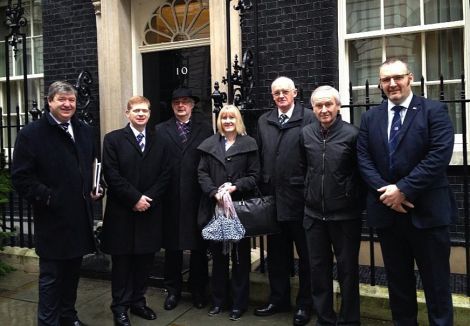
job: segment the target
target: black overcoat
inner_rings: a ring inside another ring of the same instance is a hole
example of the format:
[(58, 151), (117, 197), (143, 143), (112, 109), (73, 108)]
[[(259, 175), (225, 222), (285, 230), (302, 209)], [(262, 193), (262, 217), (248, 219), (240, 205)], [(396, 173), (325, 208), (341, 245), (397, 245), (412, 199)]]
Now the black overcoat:
[(204, 121), (201, 115), (193, 113), (191, 120), (191, 131), (190, 136), (185, 144), (182, 143), (176, 128), (176, 121), (174, 117), (156, 126), (157, 139), (164, 139), (170, 148), (171, 170), (171, 182), (168, 191), (165, 196), (163, 208), (164, 224), (164, 248), (171, 250), (201, 250), (205, 247), (197, 223), (197, 217), (199, 204), (201, 196), (201, 191), (197, 177), (197, 169), (200, 158), (200, 153), (197, 149), (201, 142), (213, 134), (212, 127)]
[[(151, 253), (160, 249), (162, 242), (162, 195), (166, 191), (169, 180), (169, 173), (168, 154), (166, 144), (156, 139), (152, 129), (146, 129), (146, 142), (144, 152), (140, 149), (135, 136), (129, 125), (124, 128), (113, 131), (105, 135), (103, 143), (103, 173), (108, 186), (107, 199), (103, 223), (102, 235), (103, 251), (114, 255)], [(132, 211), (134, 206), (143, 194), (153, 199), (151, 206), (148, 210), (141, 212)]]
[(302, 221), (304, 213), (304, 177), (303, 170), (300, 163), (301, 156), (300, 137), (301, 129), (315, 120), (312, 110), (308, 110), (304, 108), (300, 104), (296, 104), (291, 117), (285, 124), (281, 126), (278, 120), (278, 110), (274, 109), (262, 115), (258, 121), (258, 144), (260, 153), (261, 171), (261, 178), (260, 183), (261, 189), (264, 194), (271, 194), (275, 196), (276, 200), (277, 217), (279, 221)]
[(95, 155), (93, 134), (92, 129), (74, 117), (71, 120), (75, 142), (72, 140), (50, 115), (46, 112), (40, 119), (25, 126), (18, 134), (15, 146), (12, 168), (12, 178), (13, 184), (18, 193), (23, 196), (33, 205), (34, 213), (34, 229), (36, 252), (41, 258), (56, 259), (68, 259), (82, 256), (94, 250), (93, 229), (93, 219), (90, 193), (92, 189), (92, 166)]
[(258, 148), (255, 139), (246, 135), (242, 136), (238, 135), (234, 144), (225, 152), (224, 138), (219, 134), (215, 134), (203, 142), (198, 148), (203, 153), (198, 168), (198, 176), (200, 185), (203, 192), (198, 218), (198, 222), (201, 227), (208, 223), (213, 215), (216, 202), (214, 197), (219, 187), (226, 182), (230, 182), (236, 186), (237, 190), (231, 194), (233, 200), (238, 200), (245, 196), (254, 194), (256, 185), (259, 175), (259, 165)]

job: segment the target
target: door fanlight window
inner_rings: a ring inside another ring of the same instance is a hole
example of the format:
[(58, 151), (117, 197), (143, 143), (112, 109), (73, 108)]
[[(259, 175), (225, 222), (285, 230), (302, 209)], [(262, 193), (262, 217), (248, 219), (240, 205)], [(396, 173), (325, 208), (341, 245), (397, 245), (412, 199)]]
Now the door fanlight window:
[(169, 0), (155, 10), (145, 27), (143, 41), (143, 45), (147, 45), (172, 42), (185, 41), (194, 39), (209, 38), (209, 0)]

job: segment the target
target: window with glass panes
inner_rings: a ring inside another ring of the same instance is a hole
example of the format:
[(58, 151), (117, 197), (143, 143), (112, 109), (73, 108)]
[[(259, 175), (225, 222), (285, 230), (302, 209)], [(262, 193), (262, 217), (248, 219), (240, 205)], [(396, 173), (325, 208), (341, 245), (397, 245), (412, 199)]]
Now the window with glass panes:
[[(5, 39), (10, 33), (10, 29), (4, 24), (8, 0), (0, 0), (0, 44), (0, 104), (2, 124), (2, 136), (4, 140), (8, 139), (6, 126), (10, 125), (17, 126), (17, 107), (19, 108), (21, 125), (25, 123), (25, 114), (31, 109), (33, 100), (37, 102), (40, 109), (43, 107), (43, 83), (43, 51), (42, 28), (42, 13), (40, 0), (23, 0), (22, 4), (25, 10), (24, 15), (27, 21), (27, 25), (20, 30), (26, 34), (28, 99), (28, 103), (23, 103), (24, 99), (23, 92), (23, 65), (22, 48), (23, 44), (19, 43), (16, 57), (13, 49), (10, 45), (6, 52)], [(10, 124), (7, 119), (6, 65), (5, 60), (8, 54), (10, 65), (9, 75), (10, 77), (10, 98), (11, 104), (10, 113)], [(16, 128), (10, 128), (13, 144), (16, 137)], [(6, 140), (2, 146), (7, 147)], [(14, 6), (18, 1), (13, 1)]]
[[(458, 99), (460, 95), (461, 75), (465, 73), (465, 44), (464, 39), (466, 32), (464, 11), (469, 5), (463, 0), (346, 0), (338, 2), (339, 15), (345, 17), (339, 22), (340, 58), (340, 76), (343, 76), (340, 85), (341, 91), (348, 91), (348, 82), (352, 82), (353, 92), (352, 97), (355, 102), (364, 102), (366, 79), (370, 84), (370, 100), (374, 103), (381, 102), (381, 93), (378, 87), (378, 73), (380, 64), (388, 57), (398, 56), (406, 59), (414, 76), (413, 91), (416, 95), (421, 93), (420, 82), (422, 75), (425, 81), (425, 97), (439, 100), (439, 79), (442, 74), (444, 81), (446, 99)], [(461, 133), (461, 106), (449, 103), (450, 114), (457, 134)], [(355, 121), (359, 121), (360, 112), (355, 112)]]

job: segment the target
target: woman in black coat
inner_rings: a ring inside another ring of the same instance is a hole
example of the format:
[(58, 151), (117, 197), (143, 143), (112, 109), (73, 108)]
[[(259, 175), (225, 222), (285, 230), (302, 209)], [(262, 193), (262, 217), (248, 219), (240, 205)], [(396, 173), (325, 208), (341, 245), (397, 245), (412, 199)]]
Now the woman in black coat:
[[(205, 225), (213, 215), (216, 202), (222, 200), (219, 189), (224, 183), (233, 200), (241, 199), (254, 191), (259, 173), (259, 165), (258, 150), (255, 139), (246, 135), (245, 128), (240, 112), (234, 105), (227, 105), (220, 111), (217, 121), (218, 133), (205, 140), (198, 148), (202, 153), (198, 169), (199, 180), (203, 193), (199, 215), (199, 225)], [(231, 253), (232, 261), (232, 277), (231, 281), (232, 299), (232, 309), (230, 315), (230, 320), (238, 320), (247, 309), (249, 296), (249, 275), (251, 262), (250, 258), (250, 238), (244, 238), (233, 246)], [(209, 312), (209, 317), (219, 314), (224, 306), (228, 305), (229, 255), (223, 253), (223, 242), (210, 242), (209, 246), (213, 257), (213, 265), (211, 285), (212, 291), (212, 306)]]

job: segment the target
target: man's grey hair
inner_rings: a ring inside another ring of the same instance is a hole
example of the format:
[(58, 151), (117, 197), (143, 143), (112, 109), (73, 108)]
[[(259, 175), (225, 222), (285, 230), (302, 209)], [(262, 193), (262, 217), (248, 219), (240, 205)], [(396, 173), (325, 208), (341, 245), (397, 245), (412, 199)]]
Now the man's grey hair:
[(271, 85), (271, 89), (273, 89), (276, 85), (281, 84), (287, 85), (289, 89), (293, 90), (297, 89), (295, 88), (295, 84), (292, 79), (289, 78), (284, 76), (280, 76), (273, 81)]
[(49, 101), (52, 101), (55, 95), (59, 93), (66, 93), (68, 94), (73, 93), (77, 98), (77, 91), (74, 87), (74, 86), (69, 83), (65, 81), (55, 81), (49, 86), (48, 91), (48, 95), (47, 97)]
[(340, 106), (341, 104), (340, 95), (338, 90), (331, 86), (327, 85), (323, 85), (318, 87), (312, 92), (310, 100), (310, 101), (313, 107), (314, 105), (314, 99), (316, 95), (320, 92), (324, 91), (328, 92), (335, 98), (336, 102), (336, 104)]

